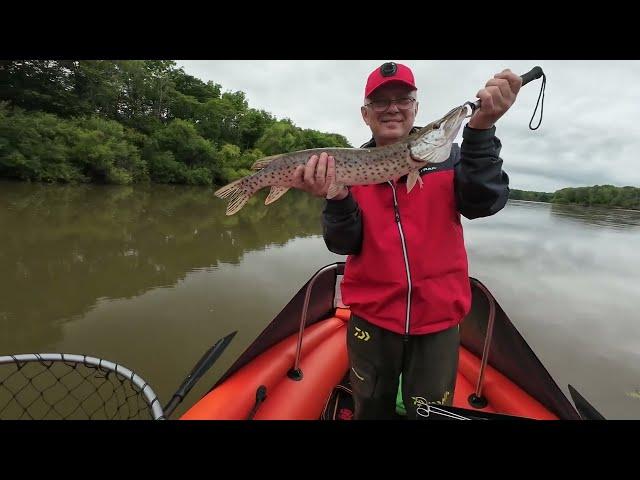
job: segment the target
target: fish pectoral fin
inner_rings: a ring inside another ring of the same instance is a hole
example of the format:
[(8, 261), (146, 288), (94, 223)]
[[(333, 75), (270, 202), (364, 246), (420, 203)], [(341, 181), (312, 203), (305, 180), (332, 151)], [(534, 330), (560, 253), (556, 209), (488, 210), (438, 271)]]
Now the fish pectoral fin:
[(265, 205), (268, 205), (276, 201), (290, 189), (290, 187), (272, 186), (270, 192), (265, 201)]
[(419, 170), (412, 170), (407, 176), (407, 192), (410, 192), (413, 188), (415, 185), (417, 181), (422, 189), (423, 183), (423, 182), (419, 173)]
[(343, 184), (336, 183), (332, 183), (329, 188), (326, 197), (326, 199), (331, 199), (335, 197), (337, 195), (343, 190), (344, 186)]

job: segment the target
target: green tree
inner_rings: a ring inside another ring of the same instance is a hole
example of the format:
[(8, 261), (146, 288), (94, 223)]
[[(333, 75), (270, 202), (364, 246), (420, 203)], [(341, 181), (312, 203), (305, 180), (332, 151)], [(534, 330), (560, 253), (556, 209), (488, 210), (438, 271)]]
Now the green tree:
[(271, 155), (296, 151), (303, 148), (298, 148), (303, 144), (299, 130), (289, 120), (280, 120), (269, 126), (257, 142), (255, 146), (268, 156)]
[(279, 120), (266, 111), (250, 108), (244, 92), (236, 91), (222, 92), (222, 86), (211, 81), (206, 82), (187, 74), (171, 60), (0, 60), (0, 129), (0, 176), (33, 181), (130, 183), (149, 181), (171, 183), (219, 184), (251, 173), (250, 165), (266, 155), (320, 147), (350, 147), (344, 136), (296, 127), (289, 119)]
[(72, 76), (74, 69), (73, 62), (53, 60), (0, 60), (0, 100), (8, 101), (13, 105), (29, 110), (38, 110), (66, 116), (76, 113), (78, 109), (78, 99), (74, 92), (74, 81)]

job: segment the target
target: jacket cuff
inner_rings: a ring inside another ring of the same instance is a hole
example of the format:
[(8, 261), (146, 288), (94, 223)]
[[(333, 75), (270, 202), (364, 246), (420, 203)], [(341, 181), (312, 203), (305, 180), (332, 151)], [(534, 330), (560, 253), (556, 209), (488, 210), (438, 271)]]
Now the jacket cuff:
[(474, 143), (479, 143), (487, 141), (492, 139), (495, 135), (496, 129), (495, 125), (488, 129), (475, 129), (465, 124), (463, 131), (463, 139), (469, 142)]
[(350, 190), (348, 194), (344, 199), (339, 200), (327, 199), (325, 212), (329, 214), (342, 215), (349, 214), (357, 210), (357, 204), (352, 195)]

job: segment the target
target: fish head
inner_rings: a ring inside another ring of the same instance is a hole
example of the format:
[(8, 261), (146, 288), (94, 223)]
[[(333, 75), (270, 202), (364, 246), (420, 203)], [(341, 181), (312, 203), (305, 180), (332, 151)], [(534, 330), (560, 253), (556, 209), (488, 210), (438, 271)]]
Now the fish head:
[(409, 146), (412, 160), (419, 163), (440, 163), (446, 161), (449, 157), (453, 141), (456, 137), (464, 120), (471, 116), (470, 107), (466, 104), (455, 108), (439, 119), (424, 127), (410, 137), (409, 142)]

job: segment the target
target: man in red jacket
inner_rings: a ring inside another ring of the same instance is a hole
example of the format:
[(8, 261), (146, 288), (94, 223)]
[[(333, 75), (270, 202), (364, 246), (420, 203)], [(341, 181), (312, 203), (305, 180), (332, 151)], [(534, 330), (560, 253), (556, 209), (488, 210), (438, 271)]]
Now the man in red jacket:
[[(501, 144), (495, 134), (495, 123), (514, 103), (523, 81), (508, 69), (493, 76), (477, 94), (481, 104), (464, 128), (462, 145), (453, 144), (449, 159), (443, 163), (425, 166), (419, 171), (424, 184), (407, 193), (404, 177), (381, 184), (349, 187), (326, 203), (322, 219), (325, 244), (332, 252), (348, 256), (341, 288), (343, 302), (351, 308), (347, 340), (356, 419), (394, 418), (399, 377), (402, 373), (402, 394), (409, 418), (417, 418), (424, 402), (452, 405), (458, 361), (459, 324), (469, 311), (471, 300), (467, 260), (460, 215), (470, 219), (493, 215), (505, 206), (509, 194), (508, 179), (499, 156)], [(372, 71), (367, 80), (361, 114), (372, 133), (372, 139), (362, 147), (378, 147), (398, 142), (419, 128), (413, 125), (418, 110), (417, 89), (412, 71), (405, 65), (388, 62)], [(335, 176), (335, 160), (323, 153), (320, 157), (314, 156), (296, 171), (299, 188), (324, 197)]]

